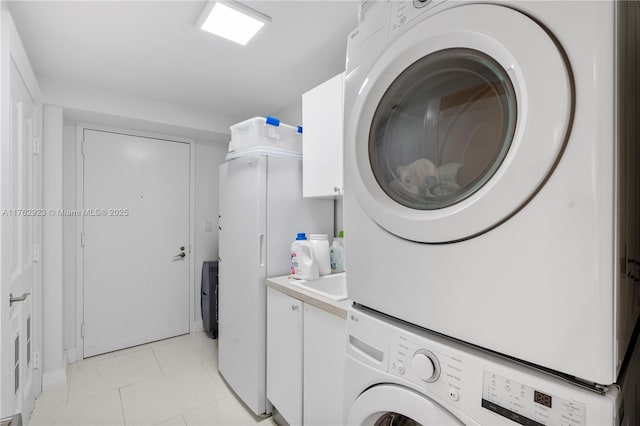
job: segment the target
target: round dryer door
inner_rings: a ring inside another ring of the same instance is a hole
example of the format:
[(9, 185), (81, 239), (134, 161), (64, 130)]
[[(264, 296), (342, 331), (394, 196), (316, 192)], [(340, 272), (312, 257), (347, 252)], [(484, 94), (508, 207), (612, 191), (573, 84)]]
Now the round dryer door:
[(352, 176), (352, 190), (369, 216), (389, 232), (409, 240), (430, 243), (454, 242), (474, 237), (502, 224), (533, 198), (549, 177), (559, 160), (568, 136), (573, 116), (573, 88), (569, 70), (558, 44), (543, 27), (523, 13), (498, 5), (479, 4), (454, 7), (427, 17), (394, 41), (371, 68), (348, 117), (345, 144), (345, 168)]
[(462, 425), (464, 424), (444, 408), (425, 396), (407, 388), (393, 385), (378, 385), (369, 389), (359, 396), (350, 409), (347, 424), (351, 425), (384, 426), (435, 426)]

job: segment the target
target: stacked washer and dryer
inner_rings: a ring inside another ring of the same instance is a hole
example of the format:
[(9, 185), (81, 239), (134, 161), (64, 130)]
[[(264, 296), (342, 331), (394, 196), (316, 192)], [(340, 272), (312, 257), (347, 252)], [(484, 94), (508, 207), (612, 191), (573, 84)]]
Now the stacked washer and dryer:
[(640, 306), (639, 122), (640, 2), (517, 1), (495, 2), (416, 0), (411, 1), (362, 1), (358, 27), (348, 38), (345, 96), (345, 173), (344, 222), (348, 232), (349, 293), (355, 304), (349, 313), (345, 381), (345, 421), (350, 424), (418, 424), (640, 425), (640, 351), (635, 350)]

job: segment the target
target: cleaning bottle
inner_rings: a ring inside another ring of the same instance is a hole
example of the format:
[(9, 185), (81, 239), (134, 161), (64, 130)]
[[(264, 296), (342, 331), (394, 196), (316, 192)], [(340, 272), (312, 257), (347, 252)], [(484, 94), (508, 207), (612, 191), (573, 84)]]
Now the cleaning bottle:
[(319, 274), (318, 265), (314, 258), (311, 243), (307, 238), (305, 233), (297, 233), (296, 239), (291, 246), (291, 275), (295, 278), (300, 279), (311, 280), (319, 278)]
[(310, 234), (310, 239), (312, 250), (313, 256), (317, 263), (320, 276), (329, 275), (331, 272), (330, 256), (330, 252), (328, 238), (328, 234)]
[(331, 269), (332, 273), (342, 272), (345, 270), (344, 265), (344, 252), (343, 231), (341, 230), (338, 235), (333, 241), (330, 249)]

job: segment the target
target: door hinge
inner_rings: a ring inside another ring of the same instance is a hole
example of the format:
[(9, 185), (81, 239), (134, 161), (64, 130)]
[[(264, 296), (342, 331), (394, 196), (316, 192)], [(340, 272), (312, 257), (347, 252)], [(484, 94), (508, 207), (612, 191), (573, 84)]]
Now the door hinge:
[(35, 263), (40, 261), (40, 249), (39, 244), (35, 244), (33, 247), (33, 262)]
[(85, 143), (83, 140), (81, 143), (81, 155), (84, 156), (85, 156)]
[(39, 367), (39, 352), (34, 352), (33, 357), (33, 364), (32, 364), (34, 369), (38, 369)]
[(40, 153), (40, 140), (38, 137), (34, 137), (33, 139), (32, 154), (35, 155), (39, 155)]
[(80, 237), (81, 237), (80, 239), (81, 247), (85, 247), (85, 234), (86, 233), (82, 232)]
[(85, 322), (81, 323), (81, 338), (84, 338), (85, 336), (85, 323), (83, 323)]

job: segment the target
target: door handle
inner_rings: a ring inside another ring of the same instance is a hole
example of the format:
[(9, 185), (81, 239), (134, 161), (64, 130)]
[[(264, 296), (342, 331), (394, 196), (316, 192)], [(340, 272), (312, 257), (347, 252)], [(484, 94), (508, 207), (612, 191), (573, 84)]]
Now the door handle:
[(18, 414), (4, 418), (0, 419), (0, 426), (22, 426), (22, 418), (21, 413), (18, 413)]
[(18, 302), (24, 301), (31, 293), (25, 293), (21, 296), (17, 297), (14, 297), (13, 294), (10, 293), (10, 307), (11, 307), (13, 303)]
[(174, 258), (179, 258), (177, 257), (184, 258), (186, 256), (185, 252), (182, 252), (174, 256)]

